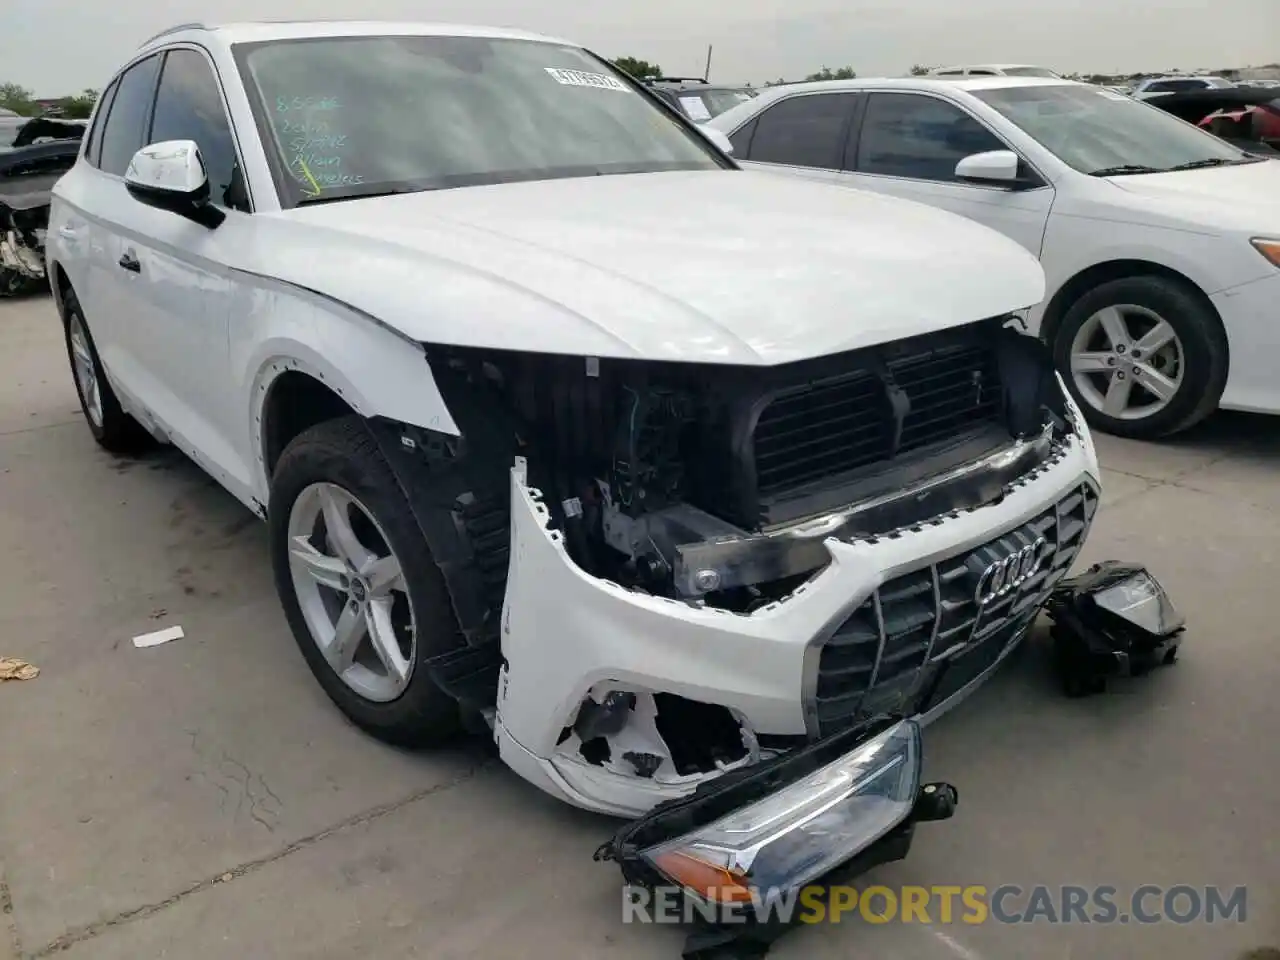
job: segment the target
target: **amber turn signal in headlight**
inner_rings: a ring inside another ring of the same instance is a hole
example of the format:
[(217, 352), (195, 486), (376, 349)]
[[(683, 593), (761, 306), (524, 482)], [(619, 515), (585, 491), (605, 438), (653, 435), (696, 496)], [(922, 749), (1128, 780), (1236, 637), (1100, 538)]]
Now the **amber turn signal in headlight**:
[(1255, 238), (1251, 242), (1256, 249), (1273, 264), (1280, 268), (1280, 240), (1272, 239)]

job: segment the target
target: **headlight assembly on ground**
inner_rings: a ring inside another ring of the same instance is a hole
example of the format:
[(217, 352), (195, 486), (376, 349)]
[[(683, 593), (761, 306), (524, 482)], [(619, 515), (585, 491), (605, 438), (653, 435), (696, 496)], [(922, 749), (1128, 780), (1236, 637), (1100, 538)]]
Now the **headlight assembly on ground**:
[(797, 888), (818, 878), (876, 841), (908, 817), (915, 801), (919, 781), (920, 737), (917, 725), (906, 721), (886, 731), (852, 753), (775, 794), (642, 854), (658, 872), (704, 901), (722, 903), (751, 902), (753, 892)]

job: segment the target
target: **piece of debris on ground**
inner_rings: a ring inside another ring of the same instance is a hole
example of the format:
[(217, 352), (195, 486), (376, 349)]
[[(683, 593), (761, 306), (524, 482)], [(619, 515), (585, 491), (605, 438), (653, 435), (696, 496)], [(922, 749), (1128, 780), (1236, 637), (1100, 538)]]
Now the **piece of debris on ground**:
[(39, 668), (25, 661), (19, 659), (0, 657), (0, 681), (15, 680), (30, 680), (36, 678), (39, 674)]
[(133, 637), (133, 645), (138, 648), (144, 648), (159, 645), (174, 640), (183, 638), (184, 632), (181, 626), (174, 626), (143, 634)]

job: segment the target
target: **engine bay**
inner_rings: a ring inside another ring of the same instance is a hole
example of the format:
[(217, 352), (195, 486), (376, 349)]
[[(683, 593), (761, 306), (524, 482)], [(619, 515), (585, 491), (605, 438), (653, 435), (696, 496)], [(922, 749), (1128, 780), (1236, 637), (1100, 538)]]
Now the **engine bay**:
[[(824, 565), (826, 536), (873, 537), (996, 500), (1008, 484), (1045, 461), (1070, 427), (1062, 391), (1043, 345), (1013, 328), (1011, 318), (998, 318), (875, 347), (772, 368), (694, 365), (428, 347), (428, 359), (451, 409), (469, 406), (472, 417), (486, 421), (485, 440), (464, 429), (465, 456), (505, 469), (512, 453), (525, 457), (575, 563), (589, 574), (647, 593), (747, 613), (788, 594)], [(502, 441), (508, 427), (515, 442)]]

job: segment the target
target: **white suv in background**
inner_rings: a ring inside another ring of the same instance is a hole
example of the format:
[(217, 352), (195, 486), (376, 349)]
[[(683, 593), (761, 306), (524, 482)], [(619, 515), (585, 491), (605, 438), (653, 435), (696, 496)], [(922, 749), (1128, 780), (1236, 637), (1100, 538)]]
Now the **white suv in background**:
[(779, 843), (775, 871), (835, 865), (885, 836), (904, 842), (920, 786), (919, 722), (934, 718), (983, 681), (1024, 638), (1049, 592), (1078, 556), (1099, 499), (1098, 466), (1088, 431), (1038, 340), (1018, 332), (1011, 315), (1043, 297), (1043, 273), (1033, 255), (991, 229), (915, 203), (740, 171), (707, 134), (601, 58), (571, 43), (510, 31), (406, 23), (290, 23), (178, 28), (147, 42), (106, 86), (77, 166), (55, 186), (48, 265), (85, 418), (101, 446), (121, 453), (148, 439), (174, 443), (267, 523), (277, 590), (302, 655), (329, 696), (356, 724), (393, 743), (438, 743), (469, 721), (495, 739), (504, 763), (547, 792), (586, 809), (634, 817), (734, 770), (730, 784), (694, 799), (769, 827), (746, 848), (738, 828), (675, 857), (746, 857)]
[(1012, 76), (1025, 77), (1059, 78), (1059, 74), (1046, 68), (1033, 65), (1015, 64), (986, 64), (976, 65), (941, 67), (929, 71), (929, 76), (940, 77)]
[(1219, 89), (1228, 89), (1237, 85), (1231, 81), (1217, 76), (1167, 76), (1146, 78), (1133, 85), (1129, 94), (1136, 99), (1148, 99), (1154, 96), (1170, 93), (1183, 93), (1196, 90)]
[(1030, 326), (1052, 345), (1060, 371), (1087, 415), (1100, 429), (1127, 437), (1156, 438), (1187, 428), (1218, 408), (1280, 413), (1280, 382), (1274, 374), (1280, 355), (1280, 163), (1254, 157), (1154, 107), (1098, 86), (1051, 79), (992, 77), (953, 80), (918, 78), (834, 81), (767, 88), (758, 97), (713, 119), (708, 125), (729, 135), (740, 163), (779, 174), (910, 199), (961, 214), (1003, 232), (1042, 259), (1049, 296), (1029, 314)]

